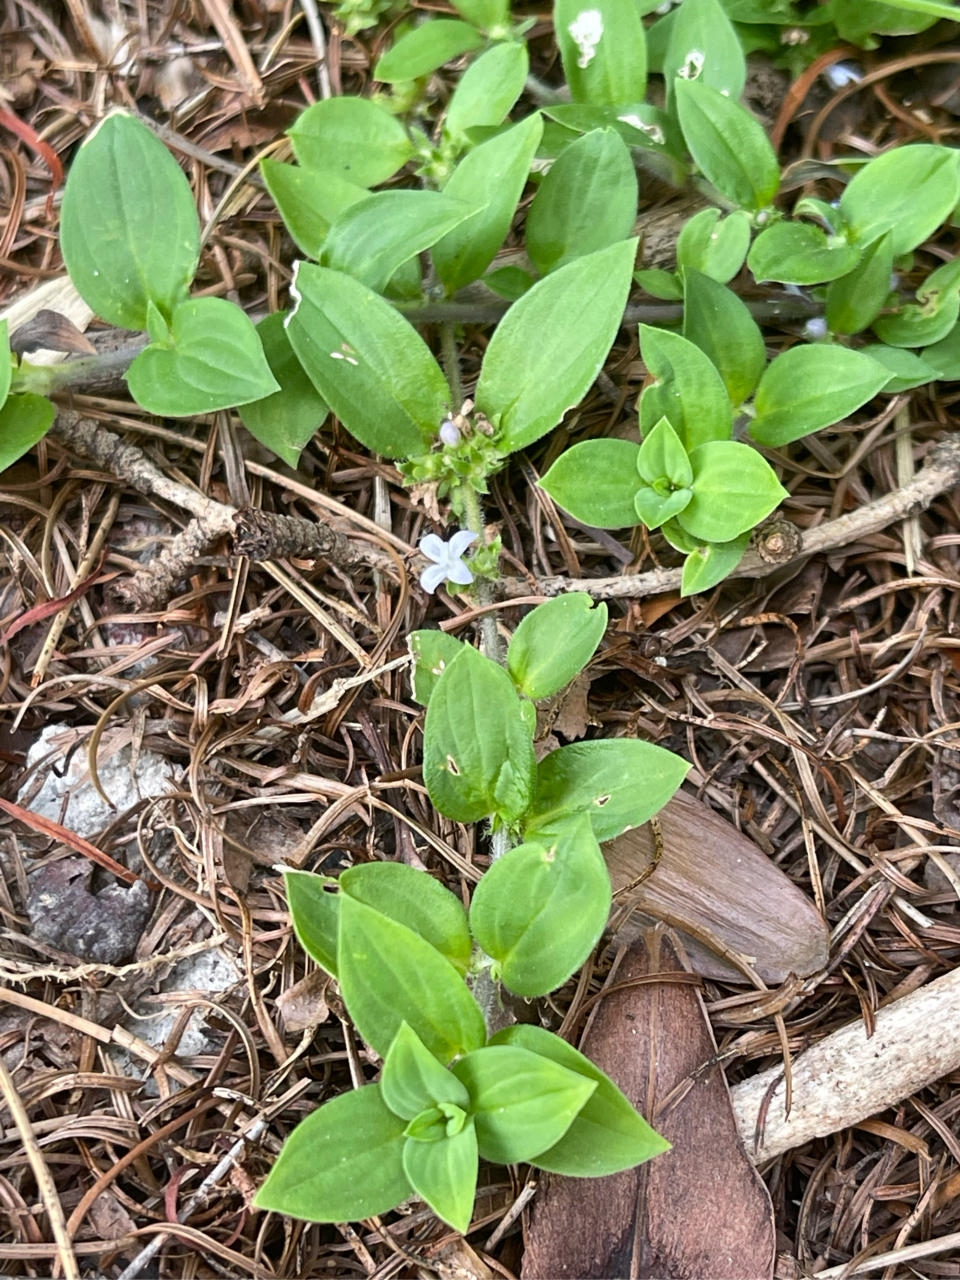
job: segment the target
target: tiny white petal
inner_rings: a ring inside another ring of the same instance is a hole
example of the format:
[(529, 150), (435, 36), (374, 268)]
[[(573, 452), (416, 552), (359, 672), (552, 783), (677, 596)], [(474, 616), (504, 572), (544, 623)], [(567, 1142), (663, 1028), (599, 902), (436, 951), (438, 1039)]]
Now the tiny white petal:
[(474, 581), (474, 576), (472, 572), (462, 560), (458, 559), (450, 562), (447, 567), (447, 576), (450, 581), (462, 585), (468, 585)]
[(425, 591), (431, 594), (435, 592), (447, 579), (447, 574), (445, 568), (439, 565), (430, 565), (420, 574), (420, 584)]
[(461, 529), (452, 536), (449, 543), (450, 551), (453, 557), (458, 558), (462, 556), (468, 546), (477, 540), (478, 535), (470, 530), (465, 530)]
[(427, 534), (420, 540), (419, 550), (430, 559), (438, 563), (445, 562), (447, 555), (447, 547), (443, 540), (435, 534)]

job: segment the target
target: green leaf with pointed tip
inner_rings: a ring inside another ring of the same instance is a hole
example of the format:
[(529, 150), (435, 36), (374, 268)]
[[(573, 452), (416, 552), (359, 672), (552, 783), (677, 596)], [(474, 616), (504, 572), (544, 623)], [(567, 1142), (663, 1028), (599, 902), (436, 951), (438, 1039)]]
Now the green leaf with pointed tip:
[(607, 606), (602, 603), (596, 606), (589, 595), (578, 591), (554, 598), (536, 607), (521, 620), (508, 646), (507, 665), (509, 675), (520, 692), (534, 701), (549, 697), (570, 683), (592, 658), (603, 636), (607, 621)]
[(682, 487), (689, 486), (694, 478), (687, 453), (668, 419), (663, 417), (644, 438), (637, 459), (637, 469), (642, 479), (651, 485), (664, 478), (673, 486)]
[(504, 451), (513, 452), (534, 442), (558, 423), (568, 409), (578, 404), (598, 375), (619, 330), (632, 279), (636, 240), (628, 240), (572, 261), (538, 283), (511, 307), (493, 335), (485, 353), (475, 398), (478, 409), (495, 425), (495, 440)]
[(742, 299), (728, 287), (688, 266), (684, 271), (684, 303), (683, 336), (703, 351), (720, 375), (732, 404), (739, 407), (756, 388), (766, 365), (766, 350), (762, 333)]
[(373, 74), (375, 80), (386, 83), (393, 83), (417, 79), (428, 75), (460, 55), (482, 47), (485, 40), (473, 25), (454, 19), (439, 18), (428, 21), (404, 34), (376, 63)]
[(311, 381), (348, 430), (371, 450), (392, 458), (423, 453), (436, 434), (449, 401), (449, 390), (441, 369), (421, 337), (393, 307), (366, 286), (339, 272), (298, 262), (291, 292), (297, 303), (285, 322), (290, 342)]
[(173, 344), (166, 348), (153, 343), (134, 360), (125, 377), (132, 396), (144, 409), (162, 416), (187, 417), (260, 400), (281, 390), (271, 371), (253, 323), (239, 307), (225, 299), (206, 297), (184, 301), (174, 308), (171, 325)]
[(515, 1025), (498, 1032), (490, 1041), (490, 1045), (510, 1045), (526, 1049), (596, 1082), (597, 1087), (560, 1141), (534, 1159), (535, 1166), (560, 1175), (575, 1177), (600, 1177), (628, 1169), (670, 1149), (670, 1144), (651, 1128), (611, 1079), (582, 1054), (557, 1036), (540, 1027), (529, 1025)]
[(456, 1135), (433, 1142), (424, 1142), (408, 1137), (403, 1150), (403, 1164), (405, 1175), (416, 1194), (423, 1199), (440, 1219), (462, 1234), (468, 1231), (472, 1215), (478, 1171), (478, 1141), (474, 1123), (471, 1118)]
[(639, 484), (636, 461), (639, 447), (630, 441), (615, 439), (584, 441), (566, 450), (556, 461), (539, 483), (561, 508), (583, 523), (596, 528), (615, 529), (633, 526), (638, 523), (634, 503)]
[(375, 291), (382, 293), (390, 279), (401, 266), (434, 244), (475, 212), (475, 207), (437, 192), (410, 190), (388, 190), (369, 195), (340, 214), (330, 227), (323, 248), (323, 265), (348, 274)]
[(933, 271), (917, 291), (917, 303), (903, 305), (896, 313), (878, 316), (873, 325), (874, 331), (883, 342), (891, 346), (912, 347), (935, 344), (950, 332), (960, 315), (960, 259), (954, 259)]
[(691, 488), (683, 487), (662, 494), (652, 487), (641, 485), (635, 497), (635, 509), (640, 522), (650, 529), (656, 528), (665, 522), (678, 516), (689, 504), (693, 496)]
[(719, 192), (733, 202), (749, 211), (759, 211), (771, 203), (779, 187), (780, 171), (776, 156), (761, 126), (749, 111), (710, 86), (695, 80), (677, 79), (675, 91), (679, 120), (689, 149), (699, 169)]
[(152, 300), (168, 318), (186, 294), (199, 260), (199, 224), (190, 184), (170, 152), (146, 126), (130, 115), (118, 113), (106, 117), (86, 138), (73, 161), (64, 192), (60, 225), (60, 244), (67, 270), (79, 293), (97, 315), (120, 328), (145, 330), (147, 302)]
[(455, 967), (420, 935), (346, 893), (341, 896), (338, 945), (338, 979), (345, 1004), (360, 1034), (380, 1056), (386, 1056), (404, 1020), (428, 1049), (443, 1063), (484, 1043), (486, 1035), (482, 1012)]
[(497, 962), (502, 983), (511, 991), (525, 997), (542, 996), (562, 985), (586, 960), (606, 926), (611, 904), (610, 877), (587, 815), (566, 821), (550, 839), (519, 845), (509, 850), (488, 869), (474, 892), (470, 913), (471, 929), (481, 948)]
[(620, 738), (570, 744), (549, 754), (538, 766), (535, 801), (523, 821), (524, 840), (542, 842), (545, 833), (560, 831), (560, 825), (578, 814), (588, 814), (597, 841), (603, 842), (646, 822), (663, 807), (679, 787), (689, 768), (688, 763), (670, 751), (633, 739)]
[(536, 282), (535, 277), (521, 268), (511, 265), (507, 265), (487, 273), (483, 278), (483, 284), (498, 296), (510, 302), (514, 302), (524, 295)]
[(446, 667), (459, 653), (465, 645), (450, 634), (438, 630), (417, 630), (408, 635), (408, 646), (415, 660), (412, 679), (414, 699), (424, 706), (428, 706), (436, 684)]
[(785, 444), (840, 421), (871, 399), (885, 385), (884, 371), (873, 361), (859, 352), (836, 346), (820, 345), (803, 345), (793, 347), (773, 360), (762, 377), (755, 398), (756, 416), (751, 426), (751, 435), (761, 444), (773, 447)]
[(478, 146), (462, 159), (444, 188), (445, 195), (459, 200), (478, 210), (432, 247), (431, 256), (448, 295), (481, 277), (500, 248), (509, 230), (543, 131), (541, 116), (535, 114)]
[(528, 807), (533, 790), (535, 763), (531, 734), (520, 710), (520, 703), (507, 672), (469, 646), (465, 647), (447, 666), (433, 690), (427, 712), (424, 733), (423, 778), (433, 805), (447, 816), (462, 822), (475, 822), (494, 813), (507, 822), (515, 821)]
[(709, 440), (729, 440), (732, 430), (732, 409), (720, 374), (700, 348), (680, 335), (645, 325), (640, 325), (641, 352), (647, 367), (657, 380), (644, 390), (639, 405), (641, 431), (646, 436), (662, 418), (666, 417), (671, 423), (684, 446), (688, 451)]
[(459, 899), (427, 873), (401, 863), (376, 862), (349, 868), (342, 872), (338, 882), (342, 892), (387, 916), (417, 933), (462, 973), (467, 970), (472, 948), (466, 913)]
[(387, 1212), (409, 1197), (412, 1189), (403, 1169), (404, 1123), (389, 1110), (382, 1099), (380, 1086), (373, 1083), (339, 1096), (321, 1106), (294, 1128), (255, 1199), (256, 1207), (315, 1222), (341, 1222), (360, 1219)]
[(734, 212), (721, 219), (719, 209), (708, 208), (700, 211), (685, 223), (678, 238), (676, 250), (678, 268), (685, 270), (693, 269), (722, 284), (726, 283), (738, 273), (746, 257), (750, 242), (750, 219), (742, 210)]
[(327, 233), (335, 219), (349, 207), (368, 197), (366, 189), (345, 179), (335, 172), (304, 168), (266, 158), (260, 161), (261, 175), (291, 236), (301, 251), (309, 258), (319, 260)]
[(8, 397), (12, 380), (13, 367), (8, 330), (8, 320), (0, 320), (0, 409)]
[(504, 1164), (530, 1160), (559, 1141), (596, 1088), (596, 1082), (525, 1049), (509, 1045), (496, 1045), (467, 1054), (452, 1067), (453, 1072), (466, 1086), (470, 1094), (480, 1154), (485, 1159)]
[(302, 450), (326, 419), (329, 409), (304, 371), (291, 346), (284, 328), (285, 312), (276, 312), (260, 321), (256, 328), (269, 368), (280, 388), (278, 392), (242, 406), (239, 412), (244, 424), (257, 440), (275, 453), (292, 468), (297, 467)]
[(893, 236), (889, 230), (872, 243), (864, 247), (861, 259), (855, 268), (846, 275), (832, 281), (827, 291), (826, 316), (829, 329), (835, 333), (852, 334), (867, 328), (878, 316), (889, 294), (893, 264)]
[(34, 446), (47, 433), (56, 415), (56, 409), (52, 402), (34, 392), (8, 395), (0, 410), (0, 471), (4, 470)]
[(350, 96), (340, 96), (319, 101), (306, 109), (288, 131), (298, 163), (305, 168), (331, 172), (361, 187), (372, 187), (386, 181), (410, 159), (414, 149), (402, 125), (386, 110), (368, 99)]
[(284, 884), (293, 927), (298, 940), (303, 948), (322, 968), (333, 976), (337, 977), (337, 944), (339, 925), (339, 895), (336, 881), (330, 877), (284, 868)]
[(818, 227), (808, 223), (781, 221), (761, 232), (751, 248), (747, 260), (750, 269), (758, 281), (771, 281), (799, 285), (810, 285), (834, 280), (852, 271), (861, 259), (861, 249), (841, 236), (828, 236)]
[(937, 378), (950, 381), (960, 379), (960, 324), (956, 324), (946, 336), (935, 344), (925, 348), (921, 354), (923, 360), (935, 369)]
[(894, 258), (918, 248), (946, 220), (960, 199), (960, 168), (955, 150), (926, 143), (893, 148), (872, 160), (856, 174), (841, 196), (839, 208), (857, 241), (867, 245), (888, 231), (892, 233)]
[(403, 1021), (386, 1056), (381, 1077), (382, 1096), (387, 1106), (398, 1116), (406, 1120), (412, 1120), (425, 1110), (441, 1102), (451, 1102), (462, 1108), (469, 1107), (469, 1095), (463, 1085), (453, 1074), (440, 1064), (407, 1023)]
[(584, 134), (565, 149), (551, 167), (540, 186), (528, 212), (526, 224), (526, 246), (529, 257), (539, 272), (545, 274), (585, 255), (625, 240), (630, 236), (636, 219), (638, 191), (636, 174), (629, 150), (613, 129), (601, 129)]
[(715, 89), (733, 101), (739, 100), (746, 80), (746, 64), (741, 43), (731, 22), (719, 0), (685, 0), (671, 28), (663, 69), (668, 92), (668, 104), (672, 97), (674, 83), (677, 77), (695, 79)]
[(891, 374), (890, 379), (881, 390), (886, 394), (895, 394), (938, 379), (938, 371), (921, 357), (908, 349), (891, 347), (880, 344), (872, 344), (859, 349), (862, 353), (879, 362)]
[(683, 290), (678, 273), (671, 272), (663, 269), (643, 269), (634, 272), (634, 279), (637, 284), (652, 296), (668, 301), (679, 301), (683, 299)]
[(645, 33), (633, 0), (556, 0), (554, 7), (554, 27), (567, 83), (574, 103), (617, 106), (626, 103), (642, 102), (646, 95), (647, 62)]
[(681, 586), (681, 593), (684, 597), (709, 590), (729, 575), (739, 564), (749, 543), (750, 537), (749, 531), (728, 542), (709, 544), (695, 549), (689, 553), (684, 563)]
[(444, 122), (444, 134), (461, 148), (467, 144), (467, 130), (478, 127), (496, 127), (502, 124), (522, 93), (529, 68), (529, 59), (525, 42), (510, 42), (495, 45), (480, 55), (460, 77), (448, 106)]
[(676, 517), (681, 527), (693, 537), (704, 542), (718, 543), (727, 542), (751, 530), (772, 512), (787, 495), (770, 465), (757, 450), (748, 445), (731, 441), (715, 441), (703, 445), (691, 452), (690, 461), (693, 470), (692, 499)]

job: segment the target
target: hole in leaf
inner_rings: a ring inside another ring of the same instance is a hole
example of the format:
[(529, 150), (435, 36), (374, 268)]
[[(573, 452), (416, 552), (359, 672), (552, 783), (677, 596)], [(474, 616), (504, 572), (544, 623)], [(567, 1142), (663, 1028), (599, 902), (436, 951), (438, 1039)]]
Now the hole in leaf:
[(603, 807), (609, 802), (612, 796), (608, 794), (596, 798), (594, 802), (597, 807)]
[(460, 771), (453, 757), (448, 754), (447, 761), (447, 766), (450, 772), (455, 776), (461, 776)]

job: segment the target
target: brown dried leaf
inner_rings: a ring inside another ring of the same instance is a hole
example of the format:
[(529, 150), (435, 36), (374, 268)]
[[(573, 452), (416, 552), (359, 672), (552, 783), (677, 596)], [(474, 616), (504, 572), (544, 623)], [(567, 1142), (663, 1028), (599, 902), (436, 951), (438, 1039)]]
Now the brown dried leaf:
[[(565, 1179), (546, 1175), (533, 1206), (522, 1273), (524, 1280), (563, 1276), (627, 1280), (677, 1280), (710, 1276), (710, 1280), (770, 1280), (774, 1272), (776, 1237), (772, 1207), (765, 1187), (743, 1149), (720, 1068), (703, 1070), (716, 1053), (716, 1045), (697, 989), (666, 982), (621, 989), (600, 1000), (581, 1049), (609, 1075), (673, 1145), (673, 1150), (638, 1168), (603, 1179)], [(658, 926), (633, 945), (611, 977), (614, 983), (685, 968), (676, 944)]]
[(330, 1011), (326, 998), (326, 990), (331, 980), (329, 975), (321, 970), (315, 970), (277, 997), (276, 1003), (281, 1013), (286, 1031), (292, 1033), (300, 1032), (319, 1026), (328, 1019)]
[[(637, 907), (620, 936), (623, 941), (634, 940), (643, 921), (638, 922), (638, 913), (664, 921), (682, 932), (694, 970), (711, 977), (742, 980), (742, 973), (728, 960), (720, 959), (724, 947), (746, 958), (764, 982), (781, 983), (791, 974), (806, 976), (826, 966), (828, 951), (827, 930), (813, 903), (745, 836), (720, 815), (687, 793), (679, 792), (659, 814), (664, 844), (660, 863), (643, 884), (614, 902), (614, 910), (633, 900)], [(615, 892), (636, 880), (655, 857), (655, 838), (650, 825), (628, 832), (603, 846)]]

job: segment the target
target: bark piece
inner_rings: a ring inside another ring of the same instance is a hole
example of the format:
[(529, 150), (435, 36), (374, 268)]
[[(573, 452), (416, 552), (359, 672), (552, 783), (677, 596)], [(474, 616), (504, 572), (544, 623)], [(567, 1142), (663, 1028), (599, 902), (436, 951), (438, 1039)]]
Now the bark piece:
[[(769, 1280), (773, 1275), (776, 1239), (772, 1208), (767, 1191), (745, 1152), (736, 1125), (725, 1080), (719, 1068), (703, 1070), (717, 1048), (697, 989), (667, 982), (618, 990), (600, 1001), (581, 1049), (616, 1081), (630, 1099), (674, 1145), (671, 1151), (638, 1168), (602, 1179), (567, 1179), (546, 1175), (533, 1207), (522, 1273), (524, 1280), (570, 1277), (645, 1280)], [(657, 927), (630, 948), (612, 980), (619, 983), (651, 973), (684, 970), (676, 945)]]
[[(720, 815), (688, 793), (678, 792), (659, 814), (664, 845), (660, 863), (644, 883), (615, 902), (614, 911), (625, 901), (635, 900), (638, 913), (661, 920), (680, 930), (693, 968), (708, 977), (743, 981), (742, 972), (711, 949), (711, 936), (745, 958), (765, 982), (780, 983), (792, 973), (803, 978), (826, 966), (828, 954), (828, 931), (814, 905), (762, 851)], [(630, 831), (603, 846), (615, 892), (636, 879), (654, 858), (656, 841), (650, 825)], [(621, 938), (628, 942), (640, 932), (635, 912)]]

